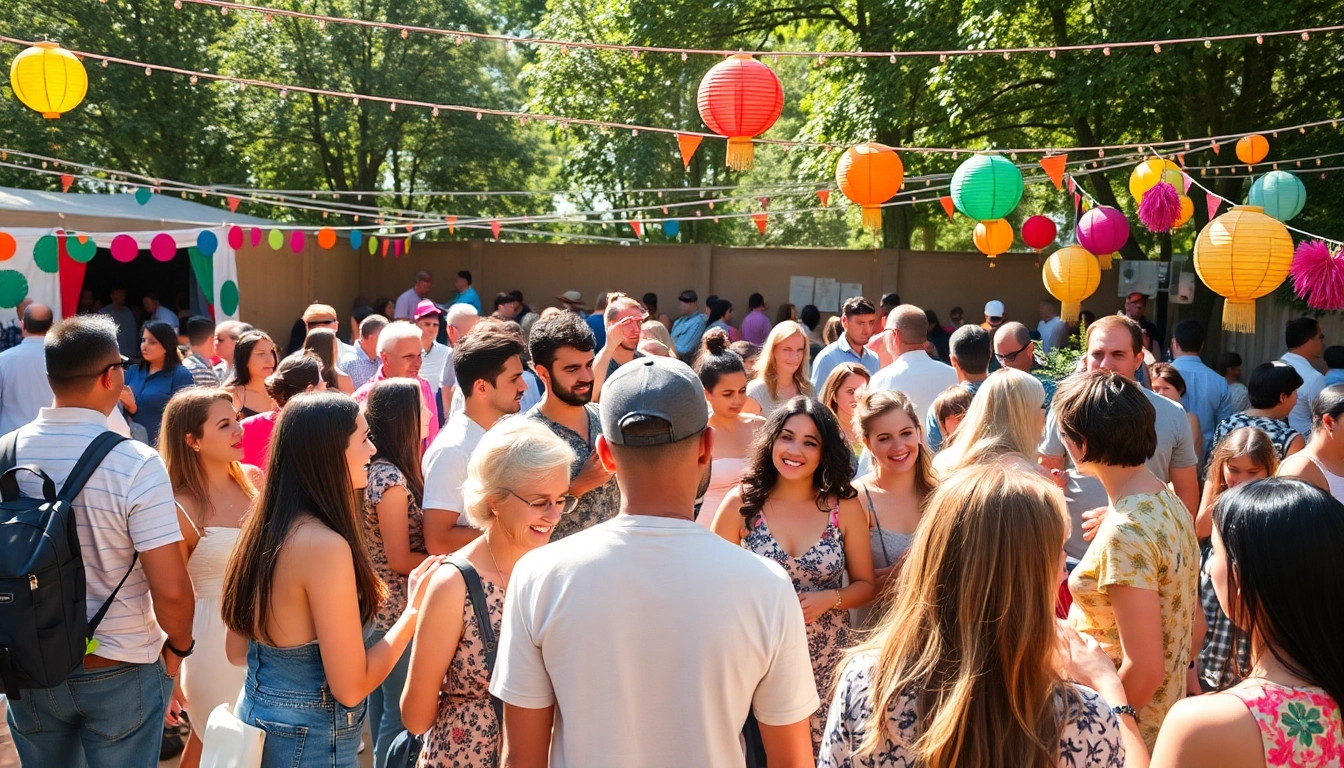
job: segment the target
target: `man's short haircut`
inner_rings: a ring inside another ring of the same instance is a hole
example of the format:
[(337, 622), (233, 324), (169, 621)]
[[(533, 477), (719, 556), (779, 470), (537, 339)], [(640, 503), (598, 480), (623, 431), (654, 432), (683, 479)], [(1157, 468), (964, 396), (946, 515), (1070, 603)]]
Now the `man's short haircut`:
[(22, 329), (28, 333), (36, 335), (44, 335), (52, 328), (54, 317), (52, 310), (44, 305), (34, 303), (27, 306), (24, 310), (22, 320)]
[(698, 301), (698, 295), (694, 290), (688, 289), (679, 294), (678, 299), (679, 302), (688, 303), (694, 303)]
[(389, 323), (388, 319), (378, 314), (370, 314), (360, 321), (359, 330), (361, 339), (368, 339), (381, 332)]
[(748, 301), (748, 309), (753, 310), (765, 306), (765, 298), (760, 292), (750, 294)]
[(1216, 360), (1214, 366), (1214, 370), (1220, 375), (1226, 375), (1229, 369), (1235, 367), (1239, 367), (1243, 365), (1243, 358), (1236, 352), (1227, 351), (1220, 354)]
[(1145, 464), (1157, 449), (1156, 410), (1137, 383), (1108, 370), (1073, 374), (1061, 382), (1053, 400), (1053, 406), (1062, 434), (1083, 450), (1081, 461), (1121, 467), (1133, 467)]
[(842, 305), (841, 314), (842, 318), (848, 318), (860, 315), (874, 315), (877, 311), (875, 306), (867, 299), (860, 296), (847, 299)]
[(1304, 382), (1299, 373), (1290, 365), (1277, 360), (1258, 365), (1250, 375), (1247, 386), (1247, 394), (1250, 405), (1258, 409), (1272, 409), (1280, 404), (1282, 397), (1298, 390)]
[(524, 295), (522, 291), (517, 289), (513, 289), (508, 292), (508, 294), (521, 304), (523, 303), (524, 299)]
[(1319, 335), (1319, 323), (1315, 319), (1308, 317), (1300, 317), (1288, 321), (1285, 328), (1285, 344), (1289, 350), (1300, 347), (1314, 339)]
[(801, 308), (798, 315), (799, 321), (811, 331), (815, 331), (820, 323), (820, 312), (816, 306), (812, 304), (808, 304)]
[(361, 305), (354, 308), (352, 312), (352, 317), (357, 327), (360, 327), (365, 319), (375, 313), (372, 307), (367, 305)]
[(993, 352), (991, 339), (989, 333), (977, 325), (965, 325), (958, 328), (952, 335), (949, 342), (950, 355), (965, 374), (972, 375), (982, 375), (987, 373)]
[(1127, 294), (1126, 299), (1127, 302), (1134, 297), (1137, 296), (1142, 299), (1145, 309), (1148, 303), (1148, 296), (1141, 292), (1135, 291)]
[(606, 305), (603, 311), (603, 316), (604, 324), (608, 325), (614, 322), (617, 314), (631, 307), (640, 307), (640, 303), (624, 293), (616, 292), (606, 294)]
[(886, 325), (888, 329), (894, 330), (900, 343), (907, 346), (916, 346), (924, 344), (927, 340), (928, 326), (927, 316), (923, 310), (913, 305), (899, 305), (888, 314)]
[(528, 349), (533, 366), (550, 369), (560, 348), (570, 347), (582, 352), (592, 352), (595, 348), (595, 337), (587, 323), (574, 312), (562, 312), (538, 320), (533, 324), (528, 341)]
[(160, 297), (158, 293), (153, 291), (149, 291), (144, 294), (142, 298), (149, 299), (157, 303), (161, 304)]
[(496, 311), (502, 306), (517, 301), (512, 294), (505, 292), (500, 292), (494, 297), (493, 306)]
[(472, 274), (469, 270), (461, 270), (457, 272), (457, 277), (464, 279), (470, 286), (473, 282)]
[(412, 338), (419, 344), (422, 340), (422, 331), (417, 325), (402, 321), (388, 324), (382, 331), (378, 339), (376, 350), (379, 355), (386, 353), (397, 342)]
[(658, 297), (656, 293), (650, 292), (646, 292), (642, 297), (642, 303), (646, 308), (653, 307), (657, 307), (658, 303)]
[(1090, 343), (1090, 338), (1096, 331), (1107, 331), (1117, 328), (1122, 328), (1131, 334), (1132, 341), (1132, 350), (1135, 355), (1141, 354), (1143, 347), (1143, 330), (1138, 322), (1124, 315), (1106, 315), (1097, 319), (1087, 327), (1084, 348)]
[(417, 282), (423, 281), (432, 280), (431, 274), (426, 270), (420, 270), (415, 273), (414, 277), (414, 281)]
[(899, 294), (892, 292), (890, 292), (882, 295), (881, 299), (880, 306), (888, 312), (901, 304)]
[(1199, 354), (1202, 350), (1205, 342), (1205, 332), (1203, 327), (1197, 320), (1187, 319), (1179, 322), (1173, 327), (1173, 339), (1179, 346), (1183, 352)]
[(446, 313), (445, 320), (446, 325), (453, 325), (467, 317), (479, 317), (479, 314), (473, 305), (462, 302), (450, 305)]
[(208, 343), (213, 337), (215, 325), (211, 318), (200, 315), (195, 315), (188, 318), (183, 325), (183, 331), (187, 337), (190, 345), (195, 346)]
[(996, 346), (999, 338), (1007, 338), (1011, 336), (1016, 347), (1025, 347), (1031, 340), (1030, 331), (1023, 323), (1012, 321), (1003, 324), (995, 333), (994, 340)]
[(121, 359), (117, 339), (117, 326), (109, 316), (93, 314), (72, 317), (55, 324), (46, 336), (44, 350), (48, 380), (54, 393), (61, 393), (86, 389), (108, 364)]
[(1323, 359), (1328, 369), (1335, 369), (1344, 368), (1344, 346), (1334, 345), (1325, 348), (1323, 352)]
[(477, 331), (463, 337), (455, 348), (453, 361), (455, 374), (465, 396), (469, 397), (477, 381), (485, 380), (494, 385), (511, 357), (521, 357), (523, 346), (520, 338), (513, 334), (494, 331)]

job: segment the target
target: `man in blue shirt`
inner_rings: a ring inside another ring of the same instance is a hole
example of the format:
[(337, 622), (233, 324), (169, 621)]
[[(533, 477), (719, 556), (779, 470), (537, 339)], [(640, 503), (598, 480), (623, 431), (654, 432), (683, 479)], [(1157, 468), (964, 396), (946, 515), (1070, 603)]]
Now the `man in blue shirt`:
[(473, 306), (478, 314), (482, 314), (482, 305), (478, 294), (472, 285), (473, 278), (471, 272), (467, 270), (462, 270), (457, 273), (455, 280), (455, 288), (457, 295), (451, 303), (464, 303)]
[(1203, 435), (1205, 454), (1211, 449), (1213, 435), (1219, 422), (1233, 414), (1233, 408), (1226, 379), (1204, 364), (1200, 357), (1205, 338), (1204, 329), (1198, 321), (1190, 319), (1177, 323), (1173, 329), (1171, 348), (1173, 356), (1172, 364), (1180, 373), (1186, 384), (1186, 392), (1182, 397), (1182, 404), (1187, 412), (1195, 414), (1199, 421)]
[(853, 362), (861, 364), (872, 374), (876, 374), (880, 367), (879, 357), (865, 346), (873, 335), (877, 317), (876, 307), (864, 297), (851, 297), (844, 302), (840, 317), (843, 333), (837, 340), (823, 349), (813, 362), (812, 379), (813, 391), (820, 392), (833, 369), (842, 363)]
[(698, 294), (693, 290), (686, 290), (681, 293), (678, 298), (681, 315), (673, 324), (671, 332), (676, 354), (684, 361), (688, 361), (695, 355), (706, 327), (707, 317), (698, 307)]
[(175, 313), (161, 304), (158, 294), (150, 291), (142, 297), (142, 306), (146, 314), (146, 321), (155, 320), (164, 322), (170, 325), (176, 334), (179, 329), (179, 319)]

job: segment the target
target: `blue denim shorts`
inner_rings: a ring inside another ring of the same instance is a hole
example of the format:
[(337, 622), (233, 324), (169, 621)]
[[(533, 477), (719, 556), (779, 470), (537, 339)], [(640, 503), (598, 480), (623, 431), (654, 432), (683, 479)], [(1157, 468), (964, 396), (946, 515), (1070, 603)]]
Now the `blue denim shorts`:
[(266, 731), (262, 768), (358, 768), (358, 747), (366, 716), (367, 702), (363, 701), (353, 708), (343, 706), (331, 695), (316, 643), (281, 649), (253, 643), (249, 646), (247, 678), (236, 715), (243, 721)]

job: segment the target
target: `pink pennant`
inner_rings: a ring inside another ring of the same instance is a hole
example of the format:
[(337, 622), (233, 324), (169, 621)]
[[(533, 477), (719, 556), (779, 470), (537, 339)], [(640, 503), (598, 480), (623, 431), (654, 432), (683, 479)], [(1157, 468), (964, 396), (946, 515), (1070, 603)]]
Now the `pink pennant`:
[(394, 258), (400, 258), (402, 254), (403, 248), (403, 243), (400, 239), (394, 242)]
[(500, 235), (501, 229), (501, 222), (497, 219), (492, 219), (490, 224), (492, 233), (494, 238), (498, 240)]
[(769, 199), (768, 197), (760, 197), (759, 200), (763, 210), (768, 209)]
[(1193, 182), (1192, 177), (1188, 174), (1183, 172), (1182, 175), (1183, 189), (1183, 193), (1188, 194), (1190, 188)]
[(1066, 178), (1066, 183), (1068, 190), (1072, 193), (1076, 193), (1076, 183), (1074, 178), (1071, 175)]
[(1073, 194), (1075, 209), (1079, 207), (1081, 203), (1081, 194), (1074, 190)]
[(262, 240), (262, 230), (257, 227), (250, 228), (250, 240), (252, 247), (258, 247)]
[(240, 203), (240, 198), (232, 196), (227, 196), (226, 201), (229, 209), (231, 213), (236, 213)]
[(1209, 192), (1206, 197), (1207, 210), (1208, 214), (1208, 218), (1211, 222), (1216, 216), (1218, 210), (1222, 202), (1221, 198)]

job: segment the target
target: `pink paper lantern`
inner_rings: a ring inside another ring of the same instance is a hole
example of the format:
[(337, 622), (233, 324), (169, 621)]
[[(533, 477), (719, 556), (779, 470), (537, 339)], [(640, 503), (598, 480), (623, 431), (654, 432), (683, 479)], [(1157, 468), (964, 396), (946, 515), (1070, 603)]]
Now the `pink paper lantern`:
[(161, 262), (171, 261), (176, 255), (177, 245), (172, 236), (166, 233), (160, 233), (152, 239), (150, 246), (150, 252), (153, 258)]
[(1098, 206), (1083, 214), (1077, 225), (1077, 240), (1086, 250), (1095, 255), (1108, 255), (1120, 250), (1128, 241), (1130, 232), (1128, 221), (1122, 212), (1109, 206)]
[(1049, 246), (1055, 239), (1057, 235), (1057, 228), (1053, 220), (1045, 216), (1038, 215), (1028, 218), (1021, 227), (1021, 239), (1028, 247), (1038, 250)]
[(244, 232), (241, 227), (235, 225), (230, 228), (227, 235), (227, 240), (231, 248), (236, 250), (242, 247), (244, 243)]
[(293, 253), (298, 254), (302, 252), (305, 246), (305, 242), (306, 240), (304, 232), (300, 230), (295, 230), (290, 237), (290, 247)]
[(113, 258), (119, 262), (128, 263), (132, 261), (137, 257), (139, 250), (137, 242), (134, 238), (128, 235), (122, 234), (115, 237), (110, 244), (110, 252)]
[(253, 227), (250, 231), (250, 240), (252, 247), (258, 247), (261, 243), (263, 234), (261, 229), (257, 227)]

